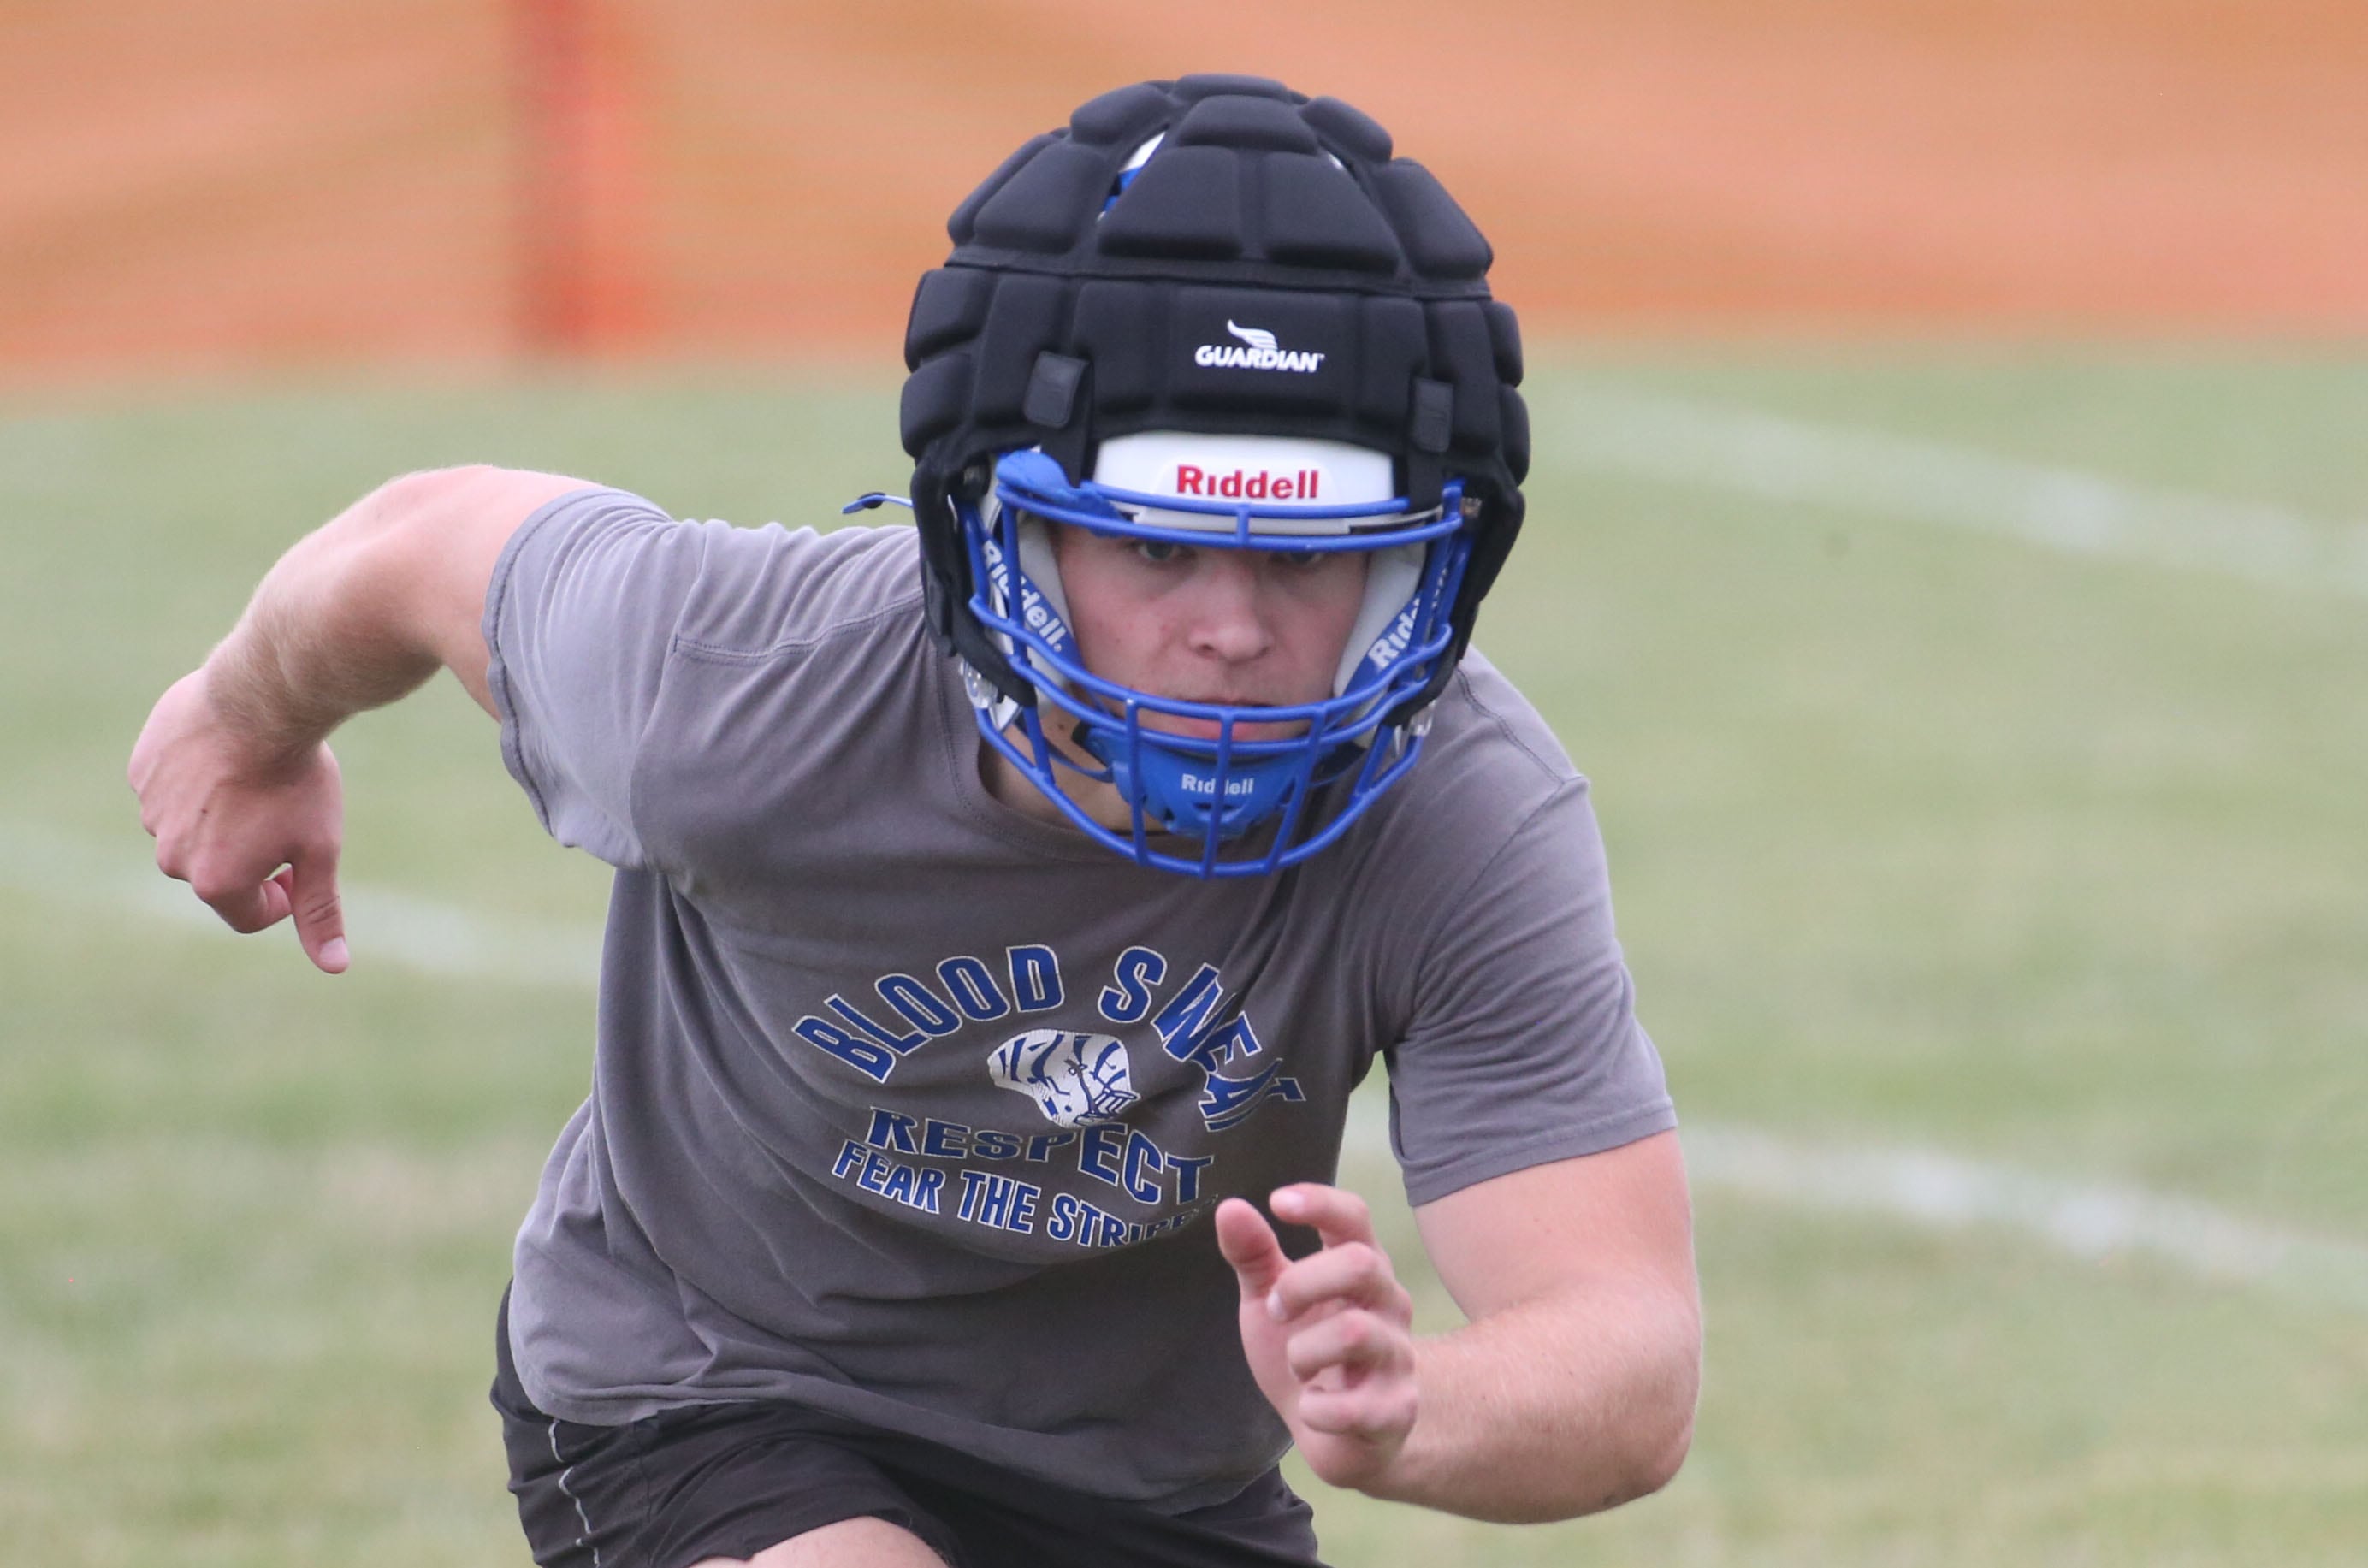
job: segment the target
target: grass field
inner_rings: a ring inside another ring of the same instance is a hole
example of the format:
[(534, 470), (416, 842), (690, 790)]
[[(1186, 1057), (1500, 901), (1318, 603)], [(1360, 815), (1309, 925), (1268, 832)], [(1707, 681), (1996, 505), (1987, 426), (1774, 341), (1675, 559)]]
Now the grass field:
[[(1626, 351), (1556, 361), (1533, 376), (1540, 451), (1529, 536), (1481, 631), (1595, 780), (1642, 1006), (1705, 1154), (1746, 1134), (1812, 1153), (1871, 1148), (1961, 1159), (2079, 1193), (2107, 1183), (2204, 1206), (2250, 1236), (2316, 1238), (2341, 1278), (2317, 1290), (2106, 1240), (2084, 1256), (2010, 1221), (1943, 1227), (1794, 1198), (1728, 1170), (1698, 1192), (1710, 1362), (1694, 1458), (1668, 1493), (1596, 1521), (1517, 1531), (1319, 1495), (1327, 1553), (1340, 1563), (2150, 1564), (2356, 1563), (2368, 1535), (2368, 1296), (2351, 1289), (2368, 1233), (2368, 362), (2355, 353), (2056, 349)], [(522, 1562), (484, 1389), (508, 1241), (546, 1145), (587, 1082), (592, 997), (562, 966), (437, 978), (404, 962), (358, 899), (350, 976), (314, 976), (284, 932), (241, 941), (154, 898), (121, 760), (154, 692), (202, 655), (279, 548), (391, 471), (472, 459), (559, 468), (640, 488), (683, 515), (823, 521), (851, 494), (901, 483), (891, 385), (630, 385), (206, 393), (0, 414), (0, 497), (12, 568), (0, 580), (0, 1560), (38, 1564), (426, 1565)], [(505, 932), (590, 928), (602, 901), (601, 869), (551, 846), (500, 767), (490, 726), (448, 682), (344, 733), (353, 883), (463, 909)], [(1985, 532), (1977, 506), (1884, 505), (1879, 495), (1962, 481), (2075, 472), (2135, 510), (2103, 536), (2043, 508), (2026, 528), (2076, 549)], [(1830, 442), (1805, 478), (1725, 461), (1755, 411)], [(1608, 399), (1661, 410), (1659, 446), (1590, 444), (1570, 421)], [(2147, 540), (2192, 525), (2225, 534), (2201, 569), (2153, 562)], [(1360, 1144), (1348, 1178), (1387, 1199), (1387, 1161)], [(1427, 1286), (1423, 1322), (1454, 1321)]]

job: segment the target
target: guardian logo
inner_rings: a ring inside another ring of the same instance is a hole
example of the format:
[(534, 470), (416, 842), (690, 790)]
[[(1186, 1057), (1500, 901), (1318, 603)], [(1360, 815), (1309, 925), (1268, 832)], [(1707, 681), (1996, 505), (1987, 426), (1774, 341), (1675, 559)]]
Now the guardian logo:
[(1266, 329), (1239, 326), (1228, 320), (1227, 331), (1241, 341), (1236, 345), (1204, 345), (1194, 350), (1194, 363), (1204, 368), (1224, 368), (1311, 373), (1318, 370), (1326, 356), (1324, 352), (1281, 349), (1274, 333)]

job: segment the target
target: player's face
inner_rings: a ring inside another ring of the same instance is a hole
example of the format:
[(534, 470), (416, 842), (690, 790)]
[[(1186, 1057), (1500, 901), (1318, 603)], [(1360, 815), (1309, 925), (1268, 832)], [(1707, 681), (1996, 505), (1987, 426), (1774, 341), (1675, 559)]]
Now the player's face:
[[(1054, 525), (1054, 550), (1078, 656), (1090, 671), (1107, 680), (1157, 696), (1230, 706), (1281, 706), (1318, 702), (1330, 698), (1339, 659), (1361, 606), (1369, 557), (1358, 551), (1300, 555), (1153, 544)], [(1063, 820), (1027, 776), (989, 747), (983, 757), (988, 785), (1005, 802), (1050, 821)], [(1133, 810), (1109, 782), (1064, 772), (1060, 784), (1072, 800), (1104, 825), (1124, 831)], [(1304, 731), (1305, 721), (1235, 726), (1237, 739), (1281, 739)], [(1212, 738), (1215, 724), (1146, 713), (1144, 726)], [(1095, 767), (1062, 724), (1046, 724), (1046, 739), (1075, 761)]]
[[(1086, 667), (1107, 681), (1160, 697), (1236, 707), (1271, 707), (1315, 703), (1331, 698), (1339, 658), (1362, 604), (1368, 557), (1360, 551), (1302, 553), (1194, 547), (1099, 535), (1081, 528), (1055, 528), (1056, 559), (1079, 657)], [(1170, 733), (1214, 738), (1216, 723), (1147, 712), (1144, 725)], [(1304, 721), (1235, 726), (1237, 739), (1270, 741), (1305, 732)]]

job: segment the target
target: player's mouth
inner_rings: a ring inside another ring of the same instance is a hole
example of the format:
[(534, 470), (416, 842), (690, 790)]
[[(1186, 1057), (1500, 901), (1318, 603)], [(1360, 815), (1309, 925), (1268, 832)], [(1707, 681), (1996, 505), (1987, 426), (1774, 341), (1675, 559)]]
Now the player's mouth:
[[(1145, 728), (1167, 733), (1210, 741), (1219, 740), (1224, 729), (1218, 722), (1160, 712), (1144, 711), (1143, 722)], [(1235, 742), (1286, 740), (1304, 734), (1308, 726), (1305, 719), (1269, 722), (1236, 721), (1231, 728)], [(1214, 698), (1187, 699), (1243, 710), (1280, 706), (1276, 704)]]

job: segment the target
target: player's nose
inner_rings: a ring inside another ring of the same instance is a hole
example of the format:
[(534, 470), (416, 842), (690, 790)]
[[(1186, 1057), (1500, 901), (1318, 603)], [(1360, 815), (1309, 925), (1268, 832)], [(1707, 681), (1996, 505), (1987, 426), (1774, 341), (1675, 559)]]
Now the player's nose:
[(1213, 550), (1203, 552), (1203, 567), (1192, 583), (1188, 635), (1195, 652), (1228, 663), (1243, 663), (1260, 657), (1272, 647), (1275, 640), (1263, 575), (1255, 558), (1247, 551)]

